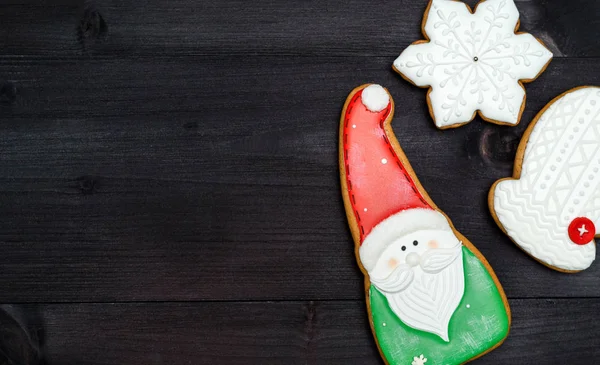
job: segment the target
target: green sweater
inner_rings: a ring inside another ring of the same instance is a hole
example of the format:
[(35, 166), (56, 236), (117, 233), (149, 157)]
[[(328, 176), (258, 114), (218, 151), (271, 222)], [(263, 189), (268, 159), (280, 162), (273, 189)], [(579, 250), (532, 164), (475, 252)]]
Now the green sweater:
[(452, 317), (449, 324), (449, 342), (445, 342), (437, 335), (408, 327), (392, 312), (384, 295), (373, 286), (369, 289), (373, 327), (381, 350), (389, 365), (411, 365), (414, 357), (418, 357), (422, 354), (427, 360), (426, 365), (448, 365), (461, 364), (491, 349), (507, 336), (509, 329), (509, 318), (500, 294), (492, 278), (485, 267), (470, 250), (463, 246), (463, 253), (465, 277), (465, 289), (463, 297)]

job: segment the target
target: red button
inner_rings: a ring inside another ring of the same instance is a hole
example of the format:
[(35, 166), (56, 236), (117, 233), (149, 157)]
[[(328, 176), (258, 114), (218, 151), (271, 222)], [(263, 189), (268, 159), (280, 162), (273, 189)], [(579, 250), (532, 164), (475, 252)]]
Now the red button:
[(583, 245), (590, 243), (594, 238), (595, 234), (595, 228), (594, 224), (590, 219), (583, 217), (578, 217), (573, 220), (570, 224), (568, 230), (569, 237), (574, 244)]

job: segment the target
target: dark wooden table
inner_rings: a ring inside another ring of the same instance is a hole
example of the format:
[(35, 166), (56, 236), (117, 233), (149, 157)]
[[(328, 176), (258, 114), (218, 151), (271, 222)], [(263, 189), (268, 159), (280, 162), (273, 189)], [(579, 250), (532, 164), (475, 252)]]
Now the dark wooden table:
[(533, 33), (546, 43), (556, 56), (545, 73), (527, 88), (527, 104), (521, 124), (514, 128), (492, 125), (479, 119), (457, 130), (437, 131), (427, 113), (424, 90), (413, 87), (392, 71), (391, 62), (409, 43), (421, 38), (420, 23), (426, 0), (194, 1), (190, 0), (86, 1), (2, 0), (0, 12), (0, 303), (12, 304), (38, 324), (49, 365), (152, 364), (324, 364), (382, 364), (368, 326), (361, 276), (356, 264), (341, 197), (337, 165), (338, 118), (346, 96), (357, 85), (372, 81), (387, 86), (398, 102), (394, 131), (429, 195), (490, 261), (505, 289), (513, 311), (513, 326), (505, 345), (475, 362), (479, 364), (595, 364), (600, 353), (600, 263), (575, 276), (551, 271), (526, 256), (500, 232), (488, 212), (486, 199), (489, 186), (498, 178), (510, 176), (517, 142), (534, 115), (557, 94), (581, 84), (600, 84), (600, 2), (589, 0), (518, 0), (523, 30)]

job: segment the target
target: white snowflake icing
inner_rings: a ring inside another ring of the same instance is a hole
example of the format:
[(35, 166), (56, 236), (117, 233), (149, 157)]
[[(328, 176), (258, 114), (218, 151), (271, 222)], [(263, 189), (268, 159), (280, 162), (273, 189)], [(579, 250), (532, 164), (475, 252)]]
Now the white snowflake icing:
[(422, 353), (419, 357), (414, 357), (411, 365), (425, 365), (426, 361), (427, 363), (427, 357), (426, 359)]
[(429, 42), (417, 42), (405, 49), (394, 63), (395, 69), (415, 84), (422, 87), (430, 86), (429, 101), (436, 124), (440, 128), (466, 123), (473, 119), (475, 113), (478, 109), (483, 117), (494, 122), (513, 125), (519, 122), (522, 104), (525, 100), (525, 91), (518, 80), (534, 80), (552, 58), (552, 53), (532, 35), (526, 33), (514, 34), (520, 17), (513, 0), (487, 0), (479, 4), (473, 14), (463, 2), (451, 0), (432, 0), (424, 29)]

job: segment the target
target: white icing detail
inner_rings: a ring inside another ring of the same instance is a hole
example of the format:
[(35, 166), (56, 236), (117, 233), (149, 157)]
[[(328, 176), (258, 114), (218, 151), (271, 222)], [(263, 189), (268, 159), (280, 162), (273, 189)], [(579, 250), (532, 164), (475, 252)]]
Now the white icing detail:
[(353, 126), (352, 124), (352, 128), (355, 129), (356, 127), (355, 123)]
[(364, 212), (367, 212), (369, 210), (366, 208), (364, 208)]
[(419, 357), (415, 356), (414, 358), (413, 356), (413, 360), (411, 364), (412, 365), (425, 365), (426, 361), (427, 363), (427, 357), (426, 359), (422, 353)]
[(436, 274), (445, 268), (457, 258), (456, 248), (440, 248), (438, 249), (426, 251), (421, 258), (421, 264), (425, 272), (433, 274)]
[(577, 229), (579, 232), (580, 237), (582, 237), (585, 233), (590, 232), (585, 228), (585, 224), (584, 224), (579, 228)]
[[(500, 222), (511, 238), (523, 249), (534, 257), (550, 266), (565, 270), (583, 270), (590, 266), (595, 258), (596, 250), (595, 244), (577, 245), (570, 241), (567, 228), (574, 218), (586, 217), (593, 222), (600, 222), (600, 175), (595, 168), (600, 168), (600, 102), (599, 88), (583, 88), (568, 93), (548, 107), (536, 124), (530, 135), (523, 158), (520, 180), (506, 180), (497, 184), (494, 193), (493, 208)], [(592, 112), (587, 115), (582, 107), (592, 101), (596, 102)], [(573, 136), (575, 142), (560, 149), (569, 136)], [(568, 128), (576, 123), (580, 126), (577, 132)], [(549, 180), (542, 179), (547, 175), (551, 176)]]
[(371, 281), (381, 290), (387, 293), (396, 293), (406, 289), (412, 282), (414, 278), (414, 271), (410, 265), (404, 264), (402, 265), (398, 265), (391, 273), (391, 274), (384, 278), (379, 278), (373, 275), (371, 277)]
[(382, 165), (383, 164), (387, 164), (388, 160), (387, 162), (387, 158), (386, 160), (385, 158), (381, 160)]
[(386, 327), (384, 326), (386, 326), (388, 325), (384, 322), (383, 321), (382, 326)]
[(389, 95), (387, 91), (381, 86), (376, 84), (372, 84), (363, 89), (361, 97), (362, 102), (369, 111), (374, 112), (379, 112), (385, 109), (389, 104)]
[(471, 307), (469, 303), (468, 305), (467, 303), (466, 308), (470, 308)]
[(452, 233), (449, 223), (444, 215), (432, 209), (417, 208), (402, 211), (392, 215), (376, 225), (366, 237), (360, 247), (359, 252), (360, 259), (363, 266), (367, 271), (371, 271), (374, 267), (384, 250), (401, 237), (420, 230), (437, 230)]
[(506, 123), (517, 124), (525, 93), (518, 80), (535, 78), (552, 57), (552, 53), (530, 34), (523, 33), (519, 34), (513, 33), (520, 15), (513, 0), (485, 0), (472, 15), (463, 3), (452, 0), (433, 0), (424, 29), (431, 42), (409, 45), (394, 62), (395, 68), (418, 86), (431, 86), (430, 101), (436, 125), (442, 127), (468, 122), (477, 109), (487, 118)]

